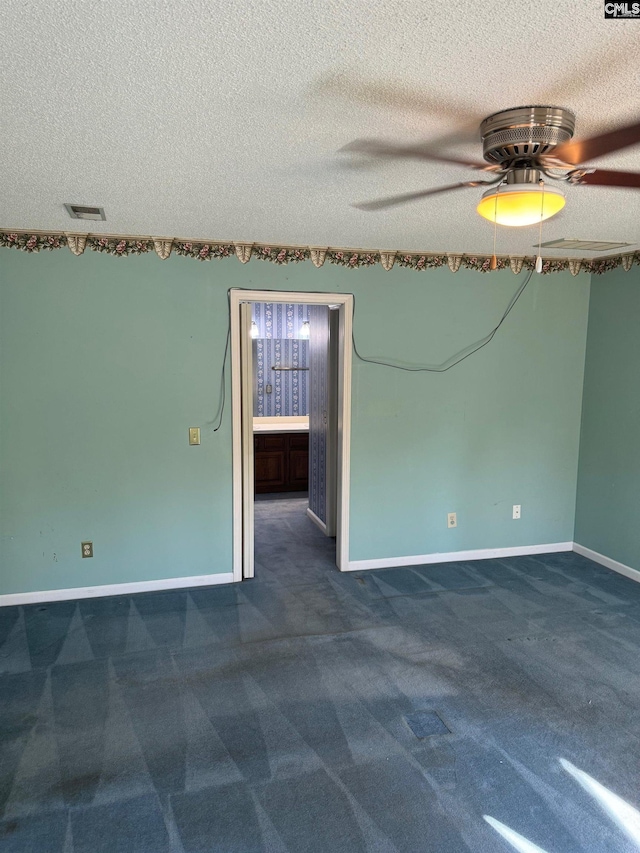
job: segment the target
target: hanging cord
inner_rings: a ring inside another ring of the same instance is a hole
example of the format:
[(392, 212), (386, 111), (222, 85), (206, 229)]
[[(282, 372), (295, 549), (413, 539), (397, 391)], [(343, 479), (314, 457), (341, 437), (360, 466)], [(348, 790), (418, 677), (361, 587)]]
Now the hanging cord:
[(222, 425), (226, 399), (226, 368), (230, 343), (231, 325), (230, 288), (227, 291), (227, 309), (228, 319), (227, 330), (220, 381), (220, 389), (218, 409), (214, 417), (213, 422), (217, 422), (217, 426), (213, 427), (213, 432), (219, 431)]
[(213, 427), (213, 432), (217, 432), (221, 428), (226, 398), (226, 366), (230, 340), (230, 324), (227, 331), (220, 382), (220, 394), (218, 410), (214, 419), (214, 423), (217, 419), (217, 426)]
[[(363, 356), (358, 351), (355, 340), (355, 336), (352, 331), (353, 351), (358, 359), (363, 362), (378, 365), (409, 372), (424, 372), (441, 373), (446, 372), (490, 343), (512, 310), (528, 284), (534, 271), (530, 270), (525, 279), (510, 301), (497, 325), (486, 336), (462, 349), (437, 366), (404, 366), (386, 361)], [(354, 296), (354, 322), (355, 320), (355, 294)]]
[[(358, 351), (355, 339), (355, 331), (352, 329), (352, 338), (353, 352), (360, 361), (407, 372), (422, 372), (441, 373), (446, 372), (472, 355), (490, 343), (514, 307), (530, 281), (533, 270), (530, 270), (523, 283), (512, 297), (499, 321), (492, 331), (483, 338), (457, 352), (439, 365), (431, 366), (415, 366), (409, 367), (378, 359), (362, 356)], [(227, 291), (228, 309), (228, 324), (221, 372), (219, 406), (214, 420), (218, 425), (214, 427), (213, 432), (219, 431), (222, 425), (226, 399), (226, 369), (229, 353), (231, 329), (231, 315), (230, 296), (231, 288)], [(356, 304), (356, 297), (353, 293), (354, 304), (353, 319), (355, 322)], [(283, 293), (279, 290), (269, 290), (265, 292)], [(319, 292), (318, 297), (324, 297), (325, 293)], [(235, 288), (241, 290), (247, 288)]]

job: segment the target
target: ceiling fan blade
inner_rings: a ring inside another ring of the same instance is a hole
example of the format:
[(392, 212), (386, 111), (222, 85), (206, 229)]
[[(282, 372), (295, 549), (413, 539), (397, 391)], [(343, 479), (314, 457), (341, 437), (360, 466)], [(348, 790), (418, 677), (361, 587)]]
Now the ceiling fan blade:
[(442, 154), (434, 150), (427, 144), (423, 144), (402, 146), (373, 139), (360, 139), (352, 142), (340, 149), (340, 153), (358, 153), (373, 157), (415, 159), (450, 163), (482, 170), (489, 170), (493, 168), (488, 163), (480, 161), (474, 161), (452, 155)]
[(636, 189), (640, 189), (640, 173), (636, 172), (627, 172), (612, 170), (597, 169), (592, 173), (588, 173), (582, 176), (577, 183), (583, 184)]
[(370, 202), (363, 203), (352, 205), (360, 210), (373, 211), (381, 210), (386, 208), (411, 202), (433, 195), (458, 189), (470, 187), (478, 187), (486, 184), (490, 185), (496, 182), (488, 181), (470, 181), (452, 184), (440, 187), (393, 196), (380, 199)]
[(569, 142), (559, 146), (553, 150), (552, 156), (570, 164), (583, 164), (593, 159), (622, 149), (629, 146), (640, 143), (640, 121), (632, 124), (609, 131), (605, 133), (582, 140)]

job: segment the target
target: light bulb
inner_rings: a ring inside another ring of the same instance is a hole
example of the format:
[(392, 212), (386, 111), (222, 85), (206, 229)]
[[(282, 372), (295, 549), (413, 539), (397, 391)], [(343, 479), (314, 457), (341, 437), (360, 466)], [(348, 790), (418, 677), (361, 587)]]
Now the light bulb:
[(251, 338), (255, 339), (259, 337), (259, 330), (257, 325), (255, 321), (253, 319), (251, 322), (250, 330), (250, 334)]
[(309, 339), (310, 333), (310, 325), (308, 320), (303, 322), (301, 327), (299, 331), (299, 338), (304, 339)]

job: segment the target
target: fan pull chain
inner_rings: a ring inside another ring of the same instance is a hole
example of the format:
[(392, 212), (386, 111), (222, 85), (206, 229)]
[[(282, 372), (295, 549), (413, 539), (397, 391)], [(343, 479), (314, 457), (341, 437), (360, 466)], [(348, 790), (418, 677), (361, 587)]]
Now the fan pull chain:
[(499, 188), (501, 184), (498, 184), (498, 187), (496, 189), (494, 209), (494, 224), (493, 247), (493, 252), (490, 263), (490, 270), (495, 271), (497, 268), (496, 245), (497, 231), (497, 210), (498, 202)]
[(536, 273), (542, 273), (543, 261), (541, 255), (541, 245), (542, 225), (544, 209), (544, 181), (540, 180), (539, 183), (542, 191), (541, 196), (541, 209), (539, 227), (539, 232), (538, 253), (535, 264), (535, 269)]

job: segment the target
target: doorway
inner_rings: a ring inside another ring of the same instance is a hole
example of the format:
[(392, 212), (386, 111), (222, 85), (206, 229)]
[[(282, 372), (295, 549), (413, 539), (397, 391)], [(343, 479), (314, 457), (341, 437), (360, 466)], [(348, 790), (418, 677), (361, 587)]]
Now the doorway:
[[(254, 515), (255, 481), (254, 419), (256, 384), (256, 373), (254, 369), (256, 328), (252, 315), (252, 303), (268, 303), (276, 306), (295, 305), (306, 307), (310, 331), (309, 352), (309, 383), (321, 381), (331, 391), (323, 405), (317, 393), (309, 393), (310, 503), (306, 513), (326, 535), (336, 537), (336, 565), (341, 571), (348, 568), (349, 542), (349, 463), (350, 451), (352, 332), (353, 297), (349, 294), (255, 291), (232, 289), (230, 293), (231, 330), (233, 466), (233, 581), (254, 577)], [(325, 481), (326, 489), (317, 488), (318, 466), (334, 475), (335, 488), (331, 488), (330, 477)], [(289, 365), (265, 364), (263, 359), (262, 370), (277, 373)], [(272, 384), (270, 375), (262, 378), (263, 388)], [(327, 353), (323, 368), (320, 356), (324, 349)], [(314, 353), (317, 361), (315, 377), (313, 369)]]

